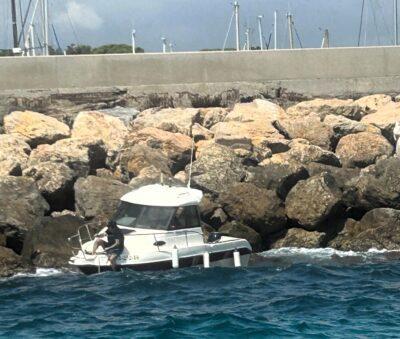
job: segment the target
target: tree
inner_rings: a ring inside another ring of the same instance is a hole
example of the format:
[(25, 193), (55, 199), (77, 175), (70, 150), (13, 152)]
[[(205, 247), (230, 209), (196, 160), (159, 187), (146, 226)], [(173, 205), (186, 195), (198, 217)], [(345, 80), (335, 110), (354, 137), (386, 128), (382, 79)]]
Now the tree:
[(10, 49), (0, 49), (0, 57), (9, 56), (13, 56), (12, 50)]
[(68, 46), (67, 47), (66, 51), (67, 55), (71, 55), (86, 54), (92, 54), (92, 47), (88, 45), (78, 45), (72, 44)]
[[(132, 53), (132, 48), (130, 45), (124, 44), (107, 44), (109, 45), (104, 45), (94, 48), (92, 51), (93, 54), (117, 54)], [(142, 53), (144, 52), (143, 48), (139, 47), (135, 48), (136, 53)]]

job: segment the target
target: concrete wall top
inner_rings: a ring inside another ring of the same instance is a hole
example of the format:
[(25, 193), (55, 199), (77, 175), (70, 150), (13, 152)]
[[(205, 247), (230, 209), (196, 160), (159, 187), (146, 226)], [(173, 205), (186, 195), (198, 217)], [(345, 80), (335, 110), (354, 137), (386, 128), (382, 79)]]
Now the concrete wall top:
[(341, 48), (228, 52), (192, 52), (188, 53), (97, 55), (36, 57), (0, 57), (0, 90), (76, 88), (155, 85), (190, 84), (196, 83), (263, 82), (282, 80), (361, 79), (370, 78), (400, 77), (400, 47), (370, 47), (368, 48)]

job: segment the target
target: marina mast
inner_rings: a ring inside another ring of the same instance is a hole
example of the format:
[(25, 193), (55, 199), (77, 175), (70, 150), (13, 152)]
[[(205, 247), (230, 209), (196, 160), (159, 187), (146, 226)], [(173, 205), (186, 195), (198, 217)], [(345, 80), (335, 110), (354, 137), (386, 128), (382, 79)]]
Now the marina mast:
[(18, 34), (17, 19), (16, 8), (16, 4), (15, 0), (11, 0), (12, 19), (13, 37), (13, 44), (14, 48), (18, 48), (19, 47), (18, 38)]
[(260, 45), (260, 49), (263, 50), (263, 38), (262, 25), (262, 21), (263, 15), (260, 15), (256, 18), (258, 18), (258, 23), (259, 37)]
[(294, 48), (293, 33), (293, 22), (292, 15), (291, 13), (287, 13), (288, 26), (289, 36), (289, 48), (292, 49)]
[(236, 31), (236, 50), (239, 51), (240, 51), (240, 26), (239, 9), (239, 5), (238, 1), (235, 1), (234, 4), (235, 21)]
[(276, 10), (274, 12), (274, 48), (276, 51), (278, 47), (277, 44), (277, 18), (278, 14)]
[(394, 0), (394, 43), (396, 46), (399, 45), (398, 36), (398, 1), (396, 0)]

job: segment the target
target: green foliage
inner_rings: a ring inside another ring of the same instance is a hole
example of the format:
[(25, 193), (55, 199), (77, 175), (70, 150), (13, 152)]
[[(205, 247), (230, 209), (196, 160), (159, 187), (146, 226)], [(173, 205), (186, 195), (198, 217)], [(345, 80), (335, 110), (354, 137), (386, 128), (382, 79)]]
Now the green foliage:
[[(72, 44), (67, 47), (67, 55), (82, 54), (117, 54), (132, 53), (132, 46), (125, 44), (112, 44), (104, 45), (94, 48), (90, 46), (86, 45), (78, 45)], [(144, 53), (144, 49), (140, 47), (136, 47), (136, 53)]]
[(8, 56), (12, 56), (13, 54), (11, 49), (0, 49), (0, 57)]
[(78, 45), (72, 44), (68, 46), (66, 50), (67, 55), (88, 54), (92, 54), (92, 47), (88, 45)]

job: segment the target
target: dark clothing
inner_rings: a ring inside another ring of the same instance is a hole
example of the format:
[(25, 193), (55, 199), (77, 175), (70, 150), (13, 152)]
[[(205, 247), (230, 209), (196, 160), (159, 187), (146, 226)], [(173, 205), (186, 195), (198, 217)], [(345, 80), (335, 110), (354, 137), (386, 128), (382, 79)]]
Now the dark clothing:
[(107, 228), (106, 232), (108, 240), (105, 246), (108, 247), (114, 246), (113, 245), (117, 242), (115, 241), (119, 240), (119, 244), (116, 246), (112, 248), (107, 251), (108, 254), (112, 254), (114, 253), (118, 255), (120, 255), (122, 252), (124, 248), (124, 236), (121, 230), (117, 227), (112, 227), (114, 228)]

